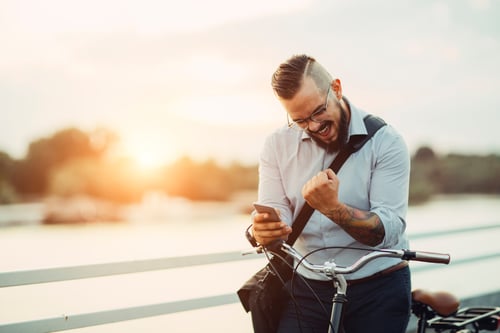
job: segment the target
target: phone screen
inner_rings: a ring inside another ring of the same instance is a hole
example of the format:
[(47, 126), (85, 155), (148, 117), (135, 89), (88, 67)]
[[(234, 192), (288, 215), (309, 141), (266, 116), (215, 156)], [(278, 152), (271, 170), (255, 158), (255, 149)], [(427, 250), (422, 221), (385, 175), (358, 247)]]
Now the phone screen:
[(269, 221), (281, 221), (281, 220), (276, 211), (273, 207), (255, 203), (253, 205), (256, 211), (260, 213), (268, 213), (269, 215)]

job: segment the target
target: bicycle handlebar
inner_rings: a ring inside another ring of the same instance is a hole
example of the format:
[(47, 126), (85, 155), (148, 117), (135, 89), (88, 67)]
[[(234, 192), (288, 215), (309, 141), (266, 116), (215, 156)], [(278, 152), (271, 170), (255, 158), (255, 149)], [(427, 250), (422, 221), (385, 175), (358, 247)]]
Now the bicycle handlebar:
[(431, 252), (419, 251), (401, 250), (404, 252), (404, 256), (401, 258), (404, 260), (411, 260), (424, 262), (435, 263), (445, 264), (449, 264), (449, 263), (451, 259), (449, 254), (444, 254)]
[(314, 272), (328, 274), (326, 275), (347, 274), (352, 273), (358, 270), (369, 262), (377, 258), (386, 257), (399, 258), (403, 260), (410, 260), (433, 263), (445, 264), (449, 264), (450, 260), (450, 255), (446, 254), (430, 252), (392, 249), (377, 249), (363, 256), (351, 265), (346, 267), (337, 266), (333, 261), (328, 262), (322, 265), (313, 264), (306, 260), (303, 255), (302, 255), (291, 246), (282, 241), (274, 242), (265, 247), (272, 252), (278, 252), (275, 250), (279, 249), (295, 258), (298, 261), (307, 269)]

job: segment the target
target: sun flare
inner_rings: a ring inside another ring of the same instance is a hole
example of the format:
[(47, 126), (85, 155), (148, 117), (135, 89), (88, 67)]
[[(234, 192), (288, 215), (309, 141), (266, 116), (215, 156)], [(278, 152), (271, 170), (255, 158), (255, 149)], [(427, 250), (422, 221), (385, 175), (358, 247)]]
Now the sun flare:
[(165, 161), (156, 154), (154, 152), (147, 150), (142, 150), (144, 151), (139, 151), (135, 153), (134, 152), (133, 158), (142, 169), (153, 169), (159, 167), (163, 165)]
[(131, 137), (123, 142), (123, 146), (122, 151), (124, 156), (131, 159), (136, 165), (144, 171), (150, 171), (164, 166), (176, 159), (176, 149), (170, 145), (166, 145), (164, 140), (159, 140), (139, 138), (135, 138)]

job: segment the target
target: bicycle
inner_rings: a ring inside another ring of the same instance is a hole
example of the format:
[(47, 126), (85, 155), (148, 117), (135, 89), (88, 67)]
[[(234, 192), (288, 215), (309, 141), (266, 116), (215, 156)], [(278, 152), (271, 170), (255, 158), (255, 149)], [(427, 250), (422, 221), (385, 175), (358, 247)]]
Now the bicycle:
[[(469, 307), (460, 309), (458, 299), (452, 294), (445, 292), (432, 292), (416, 288), (412, 293), (412, 311), (418, 320), (417, 333), (425, 333), (428, 329), (432, 329), (436, 332), (463, 333), (476, 333), (482, 330), (493, 331), (500, 329), (500, 307)], [(269, 259), (269, 253), (283, 258), (282, 253), (287, 254), (295, 259), (297, 265), (294, 270), (300, 265), (313, 272), (322, 274), (329, 278), (334, 284), (336, 291), (332, 301), (332, 307), (330, 318), (329, 333), (338, 333), (341, 325), (343, 307), (347, 300), (347, 282), (344, 275), (355, 272), (369, 262), (378, 258), (385, 257), (399, 258), (407, 261), (411, 260), (431, 263), (446, 264), (450, 262), (450, 254), (447, 254), (419, 251), (388, 249), (375, 249), (371, 252), (363, 256), (350, 266), (345, 267), (337, 266), (334, 260), (330, 260), (322, 265), (310, 263), (307, 259), (308, 255), (304, 256), (291, 246), (282, 241), (276, 241), (266, 246), (258, 248), (257, 252), (265, 252)]]

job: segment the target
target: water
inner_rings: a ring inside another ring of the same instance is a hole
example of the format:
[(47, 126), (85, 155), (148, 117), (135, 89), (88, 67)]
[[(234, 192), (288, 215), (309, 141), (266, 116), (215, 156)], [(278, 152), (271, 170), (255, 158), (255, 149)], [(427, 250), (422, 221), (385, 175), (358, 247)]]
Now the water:
[[(62, 226), (45, 226), (35, 223), (41, 206), (0, 207), (0, 222), (27, 213), (29, 224), (0, 228), (0, 272), (121, 261), (243, 250), (249, 246), (241, 233), (249, 223), (249, 216), (238, 213), (234, 206), (215, 204), (191, 204), (181, 201), (164, 208), (163, 200), (153, 199), (129, 212), (133, 220), (126, 224), (97, 224)], [(158, 303), (234, 292), (251, 274), (264, 264), (261, 260), (247, 261), (132, 274), (0, 289), (0, 323), (14, 322)], [(466, 265), (452, 265), (454, 260), (500, 252), (500, 228), (479, 231), (428, 238), (416, 238), (411, 241), (411, 249), (451, 253), (452, 264), (435, 270), (418, 272), (412, 275), (414, 286), (437, 290), (449, 290), (464, 298), (500, 290), (500, 284), (497, 278), (500, 268), (499, 257)], [(408, 216), (408, 230), (410, 235), (483, 225), (500, 224), (500, 196), (459, 196), (439, 198), (427, 204), (410, 208)], [(249, 318), (239, 303), (223, 306), (86, 328), (72, 331), (85, 332), (195, 332), (202, 330), (210, 332), (227, 331), (252, 332)], [(474, 280), (478, 275), (482, 279), (479, 283)]]

